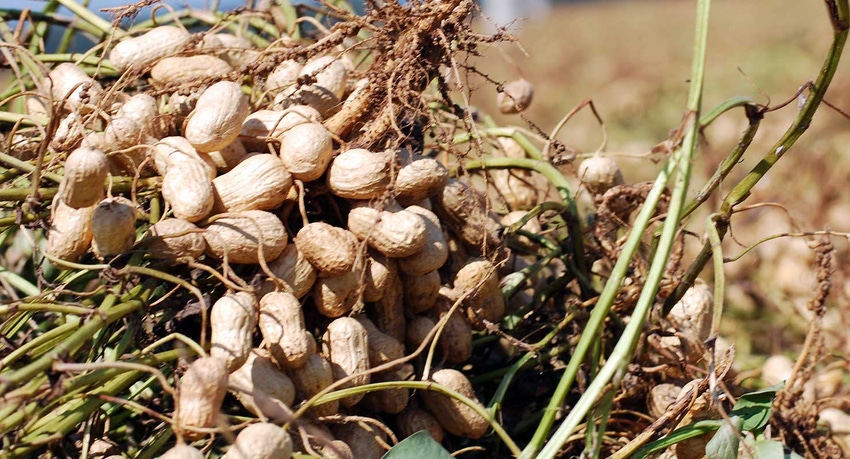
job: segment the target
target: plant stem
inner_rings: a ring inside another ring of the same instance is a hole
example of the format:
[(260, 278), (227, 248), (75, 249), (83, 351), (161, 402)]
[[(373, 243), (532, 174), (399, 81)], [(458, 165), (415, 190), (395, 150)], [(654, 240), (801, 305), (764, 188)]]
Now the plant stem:
[[(726, 233), (734, 207), (744, 201), (754, 187), (775, 164), (796, 142), (809, 127), (813, 117), (821, 103), (838, 67), (850, 27), (850, 8), (847, 0), (824, 0), (828, 10), (834, 34), (833, 40), (824, 63), (817, 79), (812, 86), (811, 92), (803, 104), (794, 121), (779, 140), (775, 143), (756, 166), (726, 196), (715, 220), (718, 236), (722, 240)], [(665, 316), (692, 285), (697, 277), (711, 257), (711, 243), (707, 241), (688, 269), (674, 292), (666, 299), (663, 310)]]

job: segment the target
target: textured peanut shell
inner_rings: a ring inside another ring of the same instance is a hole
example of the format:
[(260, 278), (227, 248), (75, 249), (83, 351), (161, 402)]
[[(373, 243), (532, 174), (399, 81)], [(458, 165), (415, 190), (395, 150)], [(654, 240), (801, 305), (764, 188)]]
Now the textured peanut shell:
[(372, 304), (370, 312), (370, 317), (379, 330), (401, 342), (405, 340), (405, 308), (403, 298), (403, 287), (401, 277), (397, 275), (392, 277), (385, 288), (383, 296), (379, 300)]
[(362, 306), (358, 293), (360, 276), (355, 271), (349, 271), (337, 276), (327, 277), (320, 277), (313, 286), (313, 292), (312, 297), (317, 310), (321, 314), (327, 317), (334, 318), (342, 316), (358, 306)]
[(252, 345), (253, 332), (257, 324), (258, 316), (258, 306), (256, 298), (251, 294), (243, 291), (223, 296), (213, 304), (210, 314), (211, 338), (210, 356), (224, 360), (227, 366), (228, 372), (232, 372), (244, 364), (248, 358)]
[(577, 176), (592, 194), (602, 194), (609, 189), (615, 186), (623, 184), (624, 180), (617, 162), (612, 158), (605, 156), (595, 155), (581, 162)]
[(275, 420), (285, 421), (295, 400), (295, 387), (290, 378), (275, 365), (267, 352), (261, 349), (253, 349), (249, 353), (245, 363), (240, 367), (230, 374), (228, 381), (229, 389), (246, 408), (257, 415), (262, 415)]
[(415, 433), (423, 430), (428, 432), (438, 443), (442, 443), (445, 433), (437, 420), (425, 409), (408, 407), (396, 417), (396, 425), (398, 429), (398, 434), (400, 438), (405, 438)]
[(398, 258), (412, 255), (423, 248), (427, 240), (427, 228), (423, 218), (416, 214), (405, 210), (395, 212), (379, 211), (366, 206), (354, 208), (350, 212), (348, 218), (348, 229), (361, 240), (365, 240), (369, 246), (389, 257)]
[(338, 59), (332, 56), (323, 56), (309, 61), (301, 70), (300, 75), (314, 77), (318, 86), (322, 86), (330, 91), (339, 99), (343, 97), (346, 86), (347, 70), (344, 64)]
[(316, 352), (315, 340), (306, 329), (301, 305), (296, 297), (292, 293), (286, 292), (270, 292), (263, 296), (260, 301), (259, 327), (265, 342), (278, 365), (285, 369), (296, 369), (304, 365), (310, 355)]
[(174, 54), (190, 41), (191, 35), (183, 29), (173, 26), (159, 26), (139, 36), (126, 39), (118, 43), (109, 54), (109, 62), (121, 73), (132, 66), (143, 69), (162, 57)]
[(54, 257), (71, 262), (77, 262), (89, 249), (92, 239), (92, 217), (94, 213), (95, 206), (85, 207), (76, 209), (67, 205), (57, 196), (53, 201), (51, 208), (52, 213), (51, 224), (48, 230), (45, 251)]
[(225, 61), (212, 55), (198, 54), (199, 55), (167, 57), (158, 61), (151, 69), (151, 81), (155, 87), (162, 88), (171, 85), (177, 85), (192, 82), (200, 79), (214, 77), (223, 77), (234, 69)]
[(529, 106), (533, 98), (533, 86), (527, 80), (521, 79), (507, 83), (503, 87), (503, 91), (497, 94), (497, 106), (502, 113), (507, 114), (515, 114), (523, 111)]
[(384, 448), (375, 438), (381, 439), (385, 444), (387, 440), (386, 434), (371, 423), (360, 422), (358, 423), (336, 424), (331, 426), (332, 432), (337, 439), (342, 441), (350, 447), (353, 458), (360, 459), (381, 459), (386, 452)]
[[(479, 438), (485, 434), (489, 427), (488, 422), (470, 407), (455, 399), (445, 395), (430, 391), (422, 391), (421, 396), (427, 408), (445, 430), (451, 434), (473, 439)], [(469, 398), (474, 402), (479, 403), (469, 380), (459, 371), (452, 369), (443, 369), (435, 372), (431, 375), (431, 380), (439, 384), (457, 392)]]
[[(292, 380), (301, 398), (306, 400), (312, 397), (335, 382), (331, 363), (325, 358), (317, 354), (311, 354), (300, 369), (291, 373)], [(339, 409), (339, 401), (335, 400), (334, 401), (319, 405), (314, 405), (310, 410), (317, 416), (330, 416), (338, 413)]]
[[(451, 364), (456, 364), (463, 363), (471, 357), (472, 353), (472, 328), (468, 320), (460, 309), (456, 311), (448, 318), (438, 341), (438, 345), (441, 350), (446, 361)], [(435, 305), (437, 317), (441, 319), (447, 314), (455, 301), (456, 293), (444, 287), (441, 290)]]
[(197, 222), (209, 215), (213, 208), (214, 202), (214, 196), (213, 183), (207, 174), (207, 170), (204, 163), (190, 156), (180, 153), (174, 153), (167, 158), (167, 171), (163, 178), (162, 187), (162, 196), (171, 206), (174, 216), (192, 222)]
[(244, 159), (230, 171), (215, 178), (212, 182), (215, 193), (214, 212), (233, 212), (247, 210), (271, 210), (283, 203), (292, 184), (292, 177), (281, 160), (270, 154), (257, 154)]
[(104, 184), (109, 171), (108, 157), (102, 151), (95, 149), (82, 147), (74, 150), (69, 154), (65, 162), (65, 168), (60, 187), (59, 194), (64, 204), (75, 209), (94, 206), (104, 197)]
[(260, 152), (268, 150), (267, 142), (274, 139), (279, 140), (285, 132), (297, 125), (318, 121), (322, 118), (317, 110), (308, 106), (299, 105), (290, 107), (284, 110), (259, 110), (249, 115), (243, 122), (240, 128), (239, 138), (247, 149)]
[(298, 87), (293, 86), (286, 89), (275, 95), (272, 105), (272, 109), (284, 109), (293, 106), (302, 105), (314, 107), (321, 115), (323, 119), (334, 115), (341, 107), (340, 101), (330, 90), (318, 85), (303, 85)]
[[(367, 393), (362, 403), (364, 407), (373, 412), (392, 414), (399, 414), (407, 407), (410, 397), (410, 390), (404, 387), (396, 387)], [(414, 369), (412, 365), (408, 364), (404, 364), (400, 368), (393, 370), (380, 372), (372, 375), (372, 382), (383, 382), (404, 381), (410, 379), (414, 374)]]
[(204, 459), (203, 453), (191, 446), (183, 444), (177, 444), (162, 455), (159, 459)]
[(437, 299), (441, 284), (440, 274), (436, 271), (421, 275), (410, 276), (406, 275), (402, 276), (403, 281), (404, 301), (406, 311), (415, 314), (421, 313), (431, 308)]
[(181, 257), (198, 258), (204, 251), (206, 247), (206, 242), (197, 227), (192, 223), (182, 219), (170, 218), (158, 222), (149, 228), (149, 237), (142, 240), (147, 251), (153, 258), (170, 260)]
[(304, 66), (296, 61), (291, 59), (282, 62), (275, 67), (268, 75), (265, 84), (265, 90), (271, 92), (278, 91), (296, 84), (299, 74)]
[(394, 190), (399, 201), (406, 204), (411, 204), (436, 195), (448, 181), (448, 171), (440, 162), (433, 158), (416, 155), (410, 163), (405, 165), (399, 169), (395, 182)]
[[(227, 388), (228, 376), (226, 365), (223, 360), (212, 357), (203, 357), (193, 362), (180, 380), (178, 387), (178, 394), (175, 412), (175, 430), (181, 431), (180, 426), (195, 427), (214, 427), (219, 414)], [(183, 436), (193, 440), (203, 437), (203, 433), (187, 430), (182, 432)]]
[(399, 269), (405, 273), (412, 276), (420, 276), (436, 270), (443, 266), (448, 258), (448, 247), (437, 215), (429, 210), (417, 205), (406, 207), (406, 211), (417, 214), (422, 218), (426, 228), (426, 242), (420, 250), (409, 256), (398, 259)]
[(376, 153), (363, 149), (349, 149), (341, 153), (334, 159), (328, 170), (327, 183), (331, 191), (337, 196), (348, 199), (367, 200), (377, 198), (385, 192), (391, 180), (391, 165), (394, 160), (394, 154), (388, 151)]
[(65, 101), (65, 105), (72, 110), (80, 109), (84, 108), (86, 102), (89, 104), (95, 103), (102, 92), (102, 86), (97, 82), (78, 66), (69, 62), (58, 64), (51, 72), (49, 72), (46, 84), (54, 101)]
[(461, 294), (468, 291), (473, 291), (467, 298), (466, 302), (468, 306), (468, 316), (472, 325), (477, 328), (483, 327), (483, 321), (498, 322), (504, 316), (505, 304), (499, 288), (498, 270), (489, 260), (481, 259), (474, 259), (467, 262), (456, 274), (454, 285), (455, 290)]
[(289, 434), (281, 427), (275, 424), (262, 422), (249, 425), (240, 432), (227, 452), (227, 459), (290, 459), (293, 451), (293, 443)]
[(135, 240), (135, 227), (136, 215), (135, 204), (123, 197), (106, 198), (95, 207), (92, 217), (92, 248), (97, 256), (102, 257), (121, 254), (127, 251), (132, 247)]
[(374, 302), (380, 300), (388, 288), (394, 277), (398, 275), (396, 259), (390, 258), (374, 250), (370, 250), (366, 263), (365, 280), (364, 284), (363, 299), (364, 302)]
[(314, 222), (306, 225), (297, 233), (295, 240), (298, 249), (310, 263), (324, 275), (329, 276), (336, 276), (352, 270), (356, 257), (357, 238), (354, 234), (341, 228), (338, 228), (323, 222)]
[(452, 228), (468, 246), (479, 252), (483, 253), (496, 248), (500, 245), (502, 227), (495, 216), (489, 212), (481, 195), (458, 180), (449, 180), (443, 190), (434, 199), (434, 210), (442, 223)]
[(295, 126), (283, 133), (281, 140), (281, 159), (294, 178), (306, 182), (312, 181), (321, 177), (327, 169), (333, 156), (333, 150), (332, 139), (329, 132), (320, 123), (306, 123)]
[[(285, 283), (296, 297), (300, 299), (310, 291), (316, 280), (317, 276), (317, 271), (315, 267), (309, 263), (297, 247), (297, 243), (288, 244), (280, 256), (274, 260), (268, 262), (269, 270), (278, 278)], [(269, 279), (261, 285), (259, 295), (261, 296), (269, 292), (276, 290), (276, 283), (271, 279)]]
[[(366, 329), (355, 319), (348, 317), (341, 317), (336, 319), (328, 325), (322, 343), (323, 354), (331, 364), (335, 382), (354, 375), (354, 377), (344, 384), (340, 388), (354, 387), (370, 383), (370, 376), (362, 373), (369, 369), (368, 335)], [(358, 394), (339, 400), (342, 405), (349, 408), (355, 405), (363, 398), (363, 394)]]
[(199, 98), (193, 111), (187, 118), (184, 131), (184, 135), (199, 152), (207, 152), (219, 150), (226, 147), (238, 137), (242, 125), (249, 113), (248, 97), (242, 93), (240, 84), (228, 81), (221, 81), (209, 87)]
[(156, 100), (152, 96), (142, 93), (133, 96), (122, 104), (107, 126), (104, 132), (106, 141), (115, 149), (123, 149), (144, 144), (153, 144), (162, 134), (158, 124), (158, 112)]
[(256, 60), (260, 57), (261, 51), (254, 48), (253, 43), (246, 38), (227, 33), (219, 33), (217, 34), (208, 34), (204, 36), (202, 48), (206, 51), (208, 50), (235, 68), (239, 68)]
[(214, 179), (217, 174), (217, 166), (209, 155), (203, 153), (199, 153), (186, 138), (179, 136), (169, 136), (161, 139), (154, 144), (152, 152), (154, 165), (160, 175), (164, 176), (167, 172), (169, 158), (173, 155), (186, 155), (203, 163), (206, 173), (210, 180)]
[(231, 170), (244, 159), (248, 155), (247, 151), (240, 140), (237, 139), (230, 143), (227, 147), (207, 153), (208, 158), (209, 157), (219, 173), (225, 173)]
[[(287, 243), (287, 233), (282, 223), (278, 217), (268, 212), (257, 210), (230, 213), (228, 217), (219, 218), (205, 228), (204, 237), (207, 243), (206, 253), (219, 259), (223, 259), (227, 255), (228, 262), (239, 264), (255, 264), (259, 263), (261, 248), (263, 259), (267, 261), (277, 258), (285, 248)], [(262, 239), (262, 247), (259, 246)]]
[(404, 345), (394, 338), (380, 331), (372, 321), (363, 315), (359, 315), (354, 318), (366, 329), (369, 347), (369, 362), (371, 367), (375, 367), (404, 357)]

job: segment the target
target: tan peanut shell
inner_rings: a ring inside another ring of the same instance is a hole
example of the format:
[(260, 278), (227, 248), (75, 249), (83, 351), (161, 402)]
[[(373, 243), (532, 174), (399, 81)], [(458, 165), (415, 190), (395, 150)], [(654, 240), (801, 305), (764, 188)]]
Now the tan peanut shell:
[(448, 180), (448, 171), (440, 162), (433, 158), (415, 155), (410, 162), (399, 169), (395, 182), (394, 189), (397, 199), (404, 204), (412, 204), (435, 195), (444, 187)]
[[(370, 383), (370, 375), (364, 374), (369, 368), (369, 348), (367, 330), (356, 320), (349, 317), (341, 317), (334, 320), (328, 325), (322, 341), (322, 352), (331, 364), (335, 381), (354, 376), (346, 383), (340, 388), (354, 387)], [(358, 394), (339, 400), (342, 405), (349, 408), (355, 405), (363, 398), (363, 394)]]
[(355, 235), (344, 229), (333, 226), (323, 222), (314, 222), (306, 225), (298, 232), (294, 240), (299, 250), (310, 263), (324, 275), (329, 276), (336, 276), (352, 270), (356, 259), (357, 239)]
[(72, 151), (68, 156), (65, 162), (65, 168), (60, 187), (59, 195), (64, 204), (76, 209), (95, 205), (103, 198), (105, 181), (109, 171), (108, 157), (102, 151), (90, 148), (81, 147)]
[(153, 66), (150, 73), (153, 85), (158, 88), (192, 82), (200, 79), (214, 77), (223, 77), (234, 69), (227, 62), (215, 56), (203, 54), (189, 56), (181, 56), (167, 57), (160, 60)]
[(260, 55), (260, 51), (254, 48), (253, 43), (246, 38), (227, 33), (219, 33), (215, 34), (208, 34), (204, 36), (202, 49), (209, 50), (234, 68), (238, 68), (256, 60)]
[(374, 153), (365, 149), (357, 148), (342, 152), (334, 159), (328, 170), (327, 183), (332, 193), (340, 197), (348, 199), (367, 200), (379, 197), (385, 192), (391, 180), (391, 165), (394, 160), (394, 154), (389, 151)]
[(284, 110), (259, 110), (250, 114), (242, 123), (238, 136), (246, 148), (252, 151), (267, 151), (267, 141), (272, 140), (279, 140), (285, 132), (297, 125), (314, 122), (320, 120), (321, 116), (317, 110), (308, 106), (299, 105), (290, 107)]
[(211, 357), (202, 357), (192, 363), (184, 375), (180, 378), (174, 418), (175, 422), (175, 430), (182, 433), (184, 437), (195, 439), (202, 438), (205, 434), (190, 430), (183, 431), (180, 427), (214, 427), (218, 416), (227, 390), (228, 376), (226, 365), (223, 360)]
[(290, 409), (295, 399), (295, 388), (291, 379), (274, 364), (267, 351), (260, 349), (252, 349), (243, 365), (230, 374), (228, 381), (229, 389), (246, 408), (257, 415), (262, 415), (275, 420), (285, 421), (290, 414)]
[(294, 178), (306, 182), (312, 181), (321, 177), (327, 169), (333, 156), (333, 150), (332, 139), (329, 132), (320, 123), (303, 123), (293, 127), (282, 134), (280, 151), (281, 159)]
[(203, 253), (206, 247), (206, 243), (199, 229), (191, 222), (176, 218), (170, 218), (158, 222), (149, 228), (149, 236), (142, 241), (147, 251), (153, 258), (171, 260), (182, 257), (197, 258)]
[(268, 212), (257, 210), (249, 211), (229, 213), (227, 217), (219, 218), (206, 226), (204, 236), (207, 243), (207, 249), (206, 253), (219, 259), (225, 259), (225, 254), (229, 263), (244, 264), (258, 264), (261, 250), (264, 261), (268, 261), (277, 258), (287, 245), (287, 234), (283, 224), (277, 216)]
[(92, 217), (92, 248), (97, 256), (104, 257), (121, 254), (127, 251), (132, 247), (135, 240), (135, 232), (136, 212), (135, 205), (128, 199), (121, 197), (103, 199), (95, 208)]
[(347, 70), (344, 64), (338, 59), (332, 56), (323, 56), (309, 61), (301, 70), (300, 75), (314, 77), (317, 85), (325, 88), (332, 92), (339, 100), (343, 97), (346, 87)]
[(227, 452), (227, 459), (288, 459), (292, 457), (293, 443), (289, 434), (281, 427), (275, 424), (262, 422), (249, 425), (239, 433)]
[[(407, 407), (410, 397), (410, 390), (404, 387), (396, 387), (375, 391), (368, 393), (364, 398), (362, 403), (364, 407), (373, 412), (392, 414), (399, 414)], [(372, 375), (372, 382), (383, 382), (404, 381), (412, 378), (415, 372), (413, 366), (409, 364), (404, 364), (400, 368), (393, 370), (380, 372)]]
[(422, 218), (426, 228), (426, 241), (422, 248), (418, 251), (409, 256), (400, 258), (398, 260), (399, 269), (410, 276), (420, 276), (436, 270), (443, 266), (448, 258), (448, 246), (445, 240), (439, 220), (436, 214), (429, 210), (417, 205), (406, 207), (406, 211), (417, 214)]
[(403, 282), (404, 300), (405, 308), (409, 313), (418, 314), (430, 309), (434, 304), (437, 299), (441, 285), (441, 279), (438, 271), (434, 271), (421, 275), (416, 275), (412, 276), (402, 275)]
[(403, 298), (403, 287), (401, 277), (397, 275), (392, 277), (385, 288), (383, 296), (373, 304), (370, 313), (370, 317), (377, 327), (384, 333), (394, 338), (400, 342), (404, 342), (405, 336), (405, 308)]
[[(489, 423), (469, 406), (449, 396), (430, 391), (422, 391), (421, 396), (427, 408), (445, 430), (454, 435), (475, 439), (479, 438), (485, 434), (489, 428)], [(467, 397), (474, 402), (479, 403), (470, 382), (463, 373), (453, 369), (442, 369), (433, 373), (430, 379), (435, 382)]]
[(404, 348), (403, 344), (394, 338), (380, 331), (372, 321), (363, 315), (359, 315), (354, 318), (366, 329), (369, 347), (369, 362), (371, 367), (376, 367), (383, 364), (400, 359), (404, 357)]
[(531, 83), (524, 79), (520, 79), (509, 82), (503, 86), (503, 91), (497, 94), (497, 105), (500, 111), (505, 114), (515, 114), (523, 111), (529, 106), (533, 98), (533, 87)]
[[(57, 151), (64, 151), (76, 148), (82, 146), (83, 137), (86, 130), (82, 120), (82, 116), (77, 112), (71, 112), (60, 119), (49, 145), (53, 149)], [(112, 148), (106, 148), (103, 150), (109, 150)]]
[(169, 158), (173, 155), (184, 155), (197, 160), (204, 165), (205, 171), (210, 180), (214, 179), (217, 174), (217, 166), (209, 155), (203, 153), (199, 153), (186, 138), (179, 136), (169, 136), (161, 139), (154, 144), (152, 152), (154, 165), (160, 175), (164, 176), (167, 174)]
[(488, 211), (481, 195), (460, 181), (452, 179), (448, 181), (442, 192), (435, 197), (435, 206), (434, 211), (439, 217), (442, 223), (452, 228), (461, 238), (464, 242), (476, 250), (482, 252), (497, 248), (501, 242), (500, 234), (503, 229), (495, 216)]
[(52, 97), (56, 102), (63, 101), (65, 106), (71, 110), (82, 109), (87, 105), (93, 105), (97, 100), (102, 92), (102, 86), (91, 77), (87, 75), (85, 71), (73, 63), (66, 62), (58, 65), (50, 71), (46, 82)]
[(396, 212), (381, 211), (364, 206), (355, 208), (350, 211), (348, 218), (348, 229), (360, 239), (365, 240), (369, 246), (389, 257), (397, 258), (409, 256), (422, 249), (427, 241), (427, 228), (423, 218), (414, 213), (403, 210)]
[(400, 438), (405, 438), (415, 433), (423, 430), (428, 432), (438, 443), (442, 443), (445, 433), (437, 420), (425, 409), (408, 407), (396, 417), (396, 425), (398, 429), (398, 434)]
[(133, 66), (139, 69), (143, 69), (162, 57), (174, 54), (184, 46), (191, 38), (190, 34), (181, 28), (166, 25), (154, 28), (142, 35), (136, 37), (125, 39), (117, 44), (109, 54), (109, 61), (118, 71), (122, 72)]
[(427, 316), (415, 316), (408, 321), (406, 326), (405, 343), (409, 353), (411, 353), (417, 349), (422, 343), (430, 332), (438, 324), (435, 320)]
[(353, 458), (360, 459), (381, 459), (386, 452), (386, 450), (377, 439), (386, 444), (387, 440), (385, 432), (371, 423), (363, 422), (358, 423), (336, 424), (331, 426), (331, 430), (336, 438), (342, 441), (350, 447)]
[(285, 109), (292, 106), (303, 105), (314, 107), (321, 115), (323, 119), (332, 116), (341, 108), (341, 103), (334, 93), (323, 87), (318, 85), (304, 85), (297, 87), (293, 86), (283, 90), (275, 96), (272, 105), (272, 109)]
[(177, 444), (162, 455), (159, 459), (204, 459), (203, 453), (191, 446), (184, 444)]
[(677, 331), (693, 342), (703, 342), (710, 336), (714, 309), (713, 295), (711, 287), (706, 283), (699, 279), (685, 293), (681, 300), (675, 304), (665, 319), (670, 322)]
[(498, 272), (496, 266), (488, 260), (482, 259), (474, 259), (467, 262), (456, 274), (454, 285), (455, 290), (461, 294), (469, 291), (473, 292), (467, 297), (468, 311), (468, 316), (473, 326), (478, 327), (483, 327), (482, 320), (497, 322), (504, 316), (505, 304), (499, 288)]
[(275, 67), (268, 75), (265, 84), (265, 90), (272, 92), (277, 91), (295, 85), (299, 75), (304, 66), (296, 61), (291, 59), (282, 62)]
[(133, 96), (122, 104), (104, 131), (105, 139), (114, 149), (124, 149), (143, 144), (153, 144), (162, 135), (158, 123), (158, 112), (156, 99), (149, 95), (142, 93)]
[(167, 171), (163, 177), (162, 188), (162, 196), (171, 206), (174, 216), (192, 222), (197, 222), (208, 216), (214, 207), (214, 194), (213, 183), (208, 176), (206, 167), (202, 161), (181, 153), (174, 153), (169, 156), (167, 162)]
[(51, 208), (52, 215), (51, 224), (48, 230), (45, 251), (51, 256), (71, 262), (77, 262), (89, 249), (92, 239), (92, 217), (94, 213), (95, 206), (84, 207), (76, 209), (67, 205), (57, 195), (54, 199)]
[(362, 305), (359, 294), (359, 287), (360, 275), (353, 271), (349, 271), (337, 276), (327, 276), (318, 278), (314, 284), (312, 297), (315, 305), (318, 312), (324, 316), (332, 318), (339, 317)]
[[(327, 359), (317, 354), (311, 354), (300, 369), (291, 373), (292, 380), (300, 396), (305, 400), (311, 398), (315, 395), (329, 386), (334, 383), (334, 376), (331, 364)], [(315, 405), (310, 409), (316, 416), (330, 416), (338, 413), (339, 409), (339, 401), (335, 400), (333, 401), (319, 405)]]
[(310, 355), (316, 353), (316, 343), (312, 336), (306, 329), (301, 305), (296, 297), (292, 293), (286, 292), (270, 292), (263, 296), (260, 301), (259, 325), (265, 342), (277, 364), (283, 369), (296, 369), (304, 365)]
[(210, 356), (224, 360), (227, 366), (228, 372), (232, 372), (244, 364), (248, 357), (253, 343), (253, 332), (257, 324), (258, 316), (258, 306), (256, 298), (252, 294), (245, 292), (237, 292), (223, 296), (213, 304), (210, 314), (211, 338)]
[(238, 137), (242, 125), (249, 113), (248, 97), (242, 93), (241, 84), (228, 81), (221, 81), (209, 87), (199, 98), (193, 111), (187, 118), (184, 131), (184, 135), (199, 152), (207, 152), (219, 150), (226, 147)]
[(624, 180), (617, 162), (612, 157), (595, 155), (583, 161), (579, 167), (578, 177), (591, 193), (596, 194), (602, 194), (609, 189), (615, 186), (623, 184)]
[(208, 152), (207, 155), (215, 166), (219, 173), (225, 173), (231, 170), (244, 159), (248, 155), (247, 151), (240, 140), (236, 139), (227, 146), (219, 150)]
[[(457, 309), (447, 320), (439, 339), (438, 344), (447, 362), (451, 364), (458, 364), (466, 361), (472, 356), (472, 328), (469, 322), (461, 310)], [(440, 294), (435, 305), (436, 315), (441, 319), (446, 315), (455, 302), (457, 297), (457, 293), (445, 287), (441, 289)]]
[(363, 302), (374, 302), (380, 300), (393, 281), (393, 277), (398, 276), (396, 259), (390, 258), (374, 250), (370, 250), (366, 261), (366, 265), (363, 296)]
[(292, 177), (280, 159), (270, 154), (258, 154), (246, 158), (238, 164), (230, 171), (215, 178), (212, 182), (215, 192), (215, 200), (214, 211), (219, 212), (231, 212), (247, 210), (269, 210), (278, 207), (286, 198), (287, 193), (292, 185)]
[(321, 450), (323, 457), (330, 459), (355, 459), (354, 454), (349, 446), (344, 442), (340, 440), (333, 440), (323, 447)]
[[(317, 270), (306, 259), (298, 249), (296, 243), (286, 245), (287, 246), (279, 257), (269, 262), (268, 263), (269, 270), (280, 280), (284, 282), (295, 296), (300, 299), (307, 293), (310, 292), (317, 278)], [(261, 285), (259, 295), (261, 296), (269, 292), (276, 290), (276, 283), (271, 279), (269, 279)]]

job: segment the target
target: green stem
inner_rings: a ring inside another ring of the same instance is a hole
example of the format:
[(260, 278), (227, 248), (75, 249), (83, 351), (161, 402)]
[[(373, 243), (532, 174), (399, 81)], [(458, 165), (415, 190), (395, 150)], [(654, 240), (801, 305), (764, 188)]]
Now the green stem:
[(3, 358), (0, 362), (0, 368), (6, 368), (20, 358), (26, 355), (33, 358), (39, 354), (29, 354), (30, 351), (46, 343), (60, 339), (71, 333), (75, 330), (79, 328), (80, 324), (79, 318), (73, 317), (65, 323), (50, 330), (20, 346), (20, 347)]
[[(818, 77), (812, 86), (811, 92), (806, 99), (793, 122), (778, 141), (768, 151), (762, 159), (729, 193), (724, 200), (715, 220), (718, 236), (722, 240), (728, 229), (728, 222), (734, 207), (745, 200), (753, 188), (782, 156), (784, 156), (808, 128), (837, 70), (850, 28), (850, 8), (847, 0), (825, 0), (833, 29), (834, 38)], [(688, 269), (674, 292), (666, 299), (663, 309), (663, 314), (667, 314), (693, 284), (698, 275), (711, 257), (711, 243), (707, 242)]]
[(119, 28), (113, 28), (112, 24), (105, 20), (83, 5), (73, 0), (57, 0), (60, 4), (69, 10), (78, 18), (90, 24), (98, 30), (104, 36), (114, 33), (117, 39), (123, 39), (127, 33)]
[[(698, 133), (698, 123), (702, 92), (709, 17), (710, 0), (698, 0), (693, 65), (686, 117), (687, 129), (681, 148), (677, 149), (665, 168), (659, 175), (642, 208), (620, 256), (582, 334), (576, 349), (531, 442), (523, 451), (520, 459), (551, 459), (555, 456), (596, 402), (606, 386), (616, 374), (620, 374), (628, 363), (649, 310), (654, 302), (657, 290), (666, 268), (668, 256), (672, 248), (680, 222), (680, 214), (686, 195), (692, 159)], [(678, 170), (672, 197), (660, 241), (636, 307), (624, 332), (605, 364), (596, 377), (545, 446), (536, 454), (554, 421), (555, 414), (559, 411), (590, 345), (597, 340), (602, 322), (607, 315), (626, 273), (627, 268), (654, 211), (659, 198), (673, 170)]]

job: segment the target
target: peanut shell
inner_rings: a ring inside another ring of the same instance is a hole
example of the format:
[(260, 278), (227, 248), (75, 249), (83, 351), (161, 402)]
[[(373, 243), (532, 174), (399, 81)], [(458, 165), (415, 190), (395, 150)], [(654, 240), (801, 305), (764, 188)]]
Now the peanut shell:
[[(355, 319), (348, 317), (341, 317), (336, 319), (328, 325), (322, 342), (323, 355), (328, 359), (331, 364), (335, 382), (354, 375), (354, 377), (344, 384), (340, 388), (348, 388), (370, 383), (370, 376), (366, 374), (361, 374), (369, 369), (368, 335), (366, 329)], [(342, 405), (349, 408), (355, 405), (363, 398), (363, 394), (358, 394), (339, 400)]]
[(199, 152), (207, 152), (219, 150), (226, 147), (235, 140), (239, 135), (242, 125), (249, 113), (248, 97), (242, 93), (241, 84), (228, 81), (221, 81), (209, 87), (199, 98), (193, 111), (187, 118), (184, 131), (184, 135)]
[(106, 198), (95, 207), (92, 217), (92, 248), (98, 257), (104, 257), (121, 254), (127, 251), (132, 247), (135, 240), (135, 231), (136, 213), (135, 204), (123, 197)]
[(170, 260), (182, 257), (197, 258), (203, 253), (206, 247), (206, 243), (199, 229), (191, 222), (176, 218), (170, 218), (158, 222), (149, 228), (149, 237), (142, 241), (148, 253), (154, 258)]
[(288, 459), (292, 457), (293, 445), (291, 437), (283, 428), (271, 423), (262, 422), (249, 425), (240, 432), (227, 452), (227, 459)]
[(355, 262), (356, 257), (357, 237), (350, 232), (323, 222), (314, 222), (306, 225), (297, 233), (295, 240), (298, 249), (310, 263), (324, 275), (329, 276), (336, 276), (352, 270)]
[(280, 421), (285, 421), (291, 413), (290, 407), (295, 401), (295, 387), (290, 378), (275, 365), (267, 352), (261, 349), (254, 349), (249, 352), (248, 357), (243, 365), (230, 374), (228, 381), (229, 389), (248, 410), (256, 414)]
[(154, 28), (140, 36), (125, 39), (117, 44), (109, 54), (109, 61), (119, 72), (123, 72), (132, 66), (139, 69), (144, 69), (157, 60), (161, 58), (175, 53), (188, 43), (191, 37), (189, 33), (181, 28), (166, 25)]
[(102, 151), (95, 149), (82, 147), (76, 149), (69, 154), (65, 162), (65, 168), (60, 187), (59, 195), (64, 204), (75, 209), (94, 206), (104, 197), (104, 184), (108, 174), (108, 158)]
[(206, 253), (219, 259), (224, 259), (226, 254), (228, 262), (238, 264), (258, 264), (260, 257), (260, 250), (265, 261), (277, 258), (285, 248), (287, 243), (287, 233), (282, 223), (278, 217), (268, 212), (257, 210), (229, 213), (227, 217), (219, 218), (205, 227), (204, 239), (207, 243)]
[(184, 375), (180, 378), (174, 418), (176, 431), (181, 432), (183, 436), (193, 440), (203, 437), (203, 433), (190, 430), (184, 430), (180, 427), (215, 427), (226, 392), (228, 377), (226, 365), (223, 360), (211, 357), (203, 357), (193, 362)]
[(214, 212), (232, 212), (248, 210), (271, 210), (283, 203), (292, 184), (292, 177), (281, 160), (270, 154), (258, 154), (246, 158), (238, 164), (229, 172), (215, 178), (212, 183), (215, 193)]
[(321, 177), (327, 169), (333, 156), (332, 138), (327, 130), (320, 123), (304, 123), (295, 126), (283, 133), (281, 139), (281, 160), (294, 178), (306, 182), (312, 181)]
[(260, 301), (259, 325), (265, 341), (275, 361), (283, 369), (296, 369), (304, 365), (310, 355), (316, 353), (316, 343), (312, 336), (306, 329), (301, 305), (296, 297), (292, 293), (286, 292), (270, 292), (263, 296)]
[(348, 150), (341, 153), (333, 160), (328, 171), (327, 183), (332, 193), (340, 197), (348, 199), (367, 200), (379, 197), (385, 192), (391, 181), (391, 166), (394, 160), (394, 154), (388, 151), (375, 153), (365, 149), (356, 148)]
[(248, 358), (252, 346), (254, 329), (257, 325), (258, 315), (258, 305), (256, 299), (252, 294), (245, 292), (239, 292), (223, 296), (213, 304), (210, 314), (211, 338), (210, 356), (225, 361), (229, 373), (231, 373), (244, 364)]
[[(422, 391), (421, 396), (427, 408), (445, 430), (454, 435), (475, 439), (482, 437), (489, 428), (489, 423), (469, 406), (451, 397), (431, 391)], [(479, 403), (469, 380), (459, 371), (452, 369), (443, 369), (435, 372), (431, 375), (431, 380), (445, 387), (455, 391), (469, 398), (474, 402)]]
[(348, 217), (348, 229), (361, 240), (365, 240), (369, 246), (389, 257), (398, 258), (412, 255), (424, 247), (427, 240), (427, 227), (422, 217), (414, 213), (403, 210), (396, 212), (379, 211), (368, 207), (358, 207), (351, 210)]

